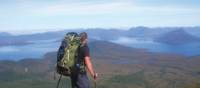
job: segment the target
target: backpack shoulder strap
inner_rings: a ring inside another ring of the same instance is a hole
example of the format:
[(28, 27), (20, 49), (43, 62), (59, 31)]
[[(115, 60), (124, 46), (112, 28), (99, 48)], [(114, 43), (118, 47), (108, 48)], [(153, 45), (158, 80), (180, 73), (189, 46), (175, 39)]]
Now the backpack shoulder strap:
[(64, 55), (65, 48), (67, 47), (67, 41), (64, 39), (63, 39), (61, 44), (58, 50), (57, 55), (57, 61), (61, 60)]

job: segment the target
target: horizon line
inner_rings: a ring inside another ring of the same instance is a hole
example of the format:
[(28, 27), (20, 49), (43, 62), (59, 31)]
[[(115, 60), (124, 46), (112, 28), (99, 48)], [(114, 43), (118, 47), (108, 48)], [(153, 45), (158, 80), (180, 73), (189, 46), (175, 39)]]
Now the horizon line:
[[(37, 28), (39, 29), (15, 29), (15, 31), (19, 30), (24, 32), (17, 32), (1, 31), (0, 29), (0, 33), (7, 33), (11, 35), (17, 35), (15, 36), (20, 35), (28, 35), (33, 34), (44, 33), (53, 32), (68, 31), (74, 30), (78, 31), (83, 30), (93, 30), (97, 29), (104, 30), (125, 30), (123, 31), (130, 30), (136, 28), (147, 28), (151, 29), (164, 28), (200, 28), (200, 26), (157, 26), (153, 27), (147, 26), (134, 26), (130, 27), (89, 27), (85, 28), (83, 27), (77, 28), (79, 27), (75, 28), (39, 28), (41, 29)], [(27, 31), (30, 30), (37, 30), (35, 31), (29, 32), (25, 32), (25, 30)], [(49, 31), (46, 30), (46, 31), (43, 29), (48, 29)], [(58, 30), (55, 30), (56, 29)]]

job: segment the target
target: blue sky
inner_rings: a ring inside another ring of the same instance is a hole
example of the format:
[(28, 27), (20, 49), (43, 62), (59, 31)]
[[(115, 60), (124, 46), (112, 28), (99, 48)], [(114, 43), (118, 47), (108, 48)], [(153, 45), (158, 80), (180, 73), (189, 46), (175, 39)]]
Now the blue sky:
[(200, 26), (200, 0), (0, 0), (0, 32), (8, 32), (16, 34), (30, 33), (50, 31), (54, 31), (66, 29), (81, 28), (94, 28), (98, 27), (105, 28), (128, 28), (138, 26), (157, 27), (172, 26)]

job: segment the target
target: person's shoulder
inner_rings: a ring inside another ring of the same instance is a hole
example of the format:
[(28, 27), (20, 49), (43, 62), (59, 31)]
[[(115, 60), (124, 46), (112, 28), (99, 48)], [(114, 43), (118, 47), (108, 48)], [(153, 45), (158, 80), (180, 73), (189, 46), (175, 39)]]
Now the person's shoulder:
[(81, 48), (85, 50), (89, 50), (89, 46), (86, 44), (87, 45), (83, 45)]
[(86, 43), (86, 45), (84, 45), (84, 47), (89, 49), (89, 47)]

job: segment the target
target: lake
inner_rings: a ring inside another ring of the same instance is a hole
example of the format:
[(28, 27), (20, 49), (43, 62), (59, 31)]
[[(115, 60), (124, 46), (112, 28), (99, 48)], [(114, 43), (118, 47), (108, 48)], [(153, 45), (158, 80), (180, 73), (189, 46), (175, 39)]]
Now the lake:
[[(18, 60), (26, 58), (34, 58), (36, 59), (42, 57), (45, 53), (55, 51), (57, 51), (60, 45), (60, 42), (56, 42), (57, 39), (53, 39), (51, 40), (45, 40), (35, 41), (31, 41), (33, 44), (21, 46), (8, 46), (0, 47), (0, 60), (6, 59), (9, 60)], [(112, 42), (127, 46), (135, 48), (139, 48), (146, 49), (151, 52), (168, 53), (172, 53), (184, 55), (189, 56), (200, 55), (200, 43), (191, 43), (183, 45), (179, 45), (173, 46), (175, 45), (170, 45), (154, 42), (152, 40), (136, 39), (127, 40), (116, 40), (118, 41), (114, 40), (110, 42)]]
[(180, 45), (172, 45), (161, 43), (155, 42), (151, 39), (136, 38), (132, 38), (122, 37), (116, 40), (112, 40), (111, 42), (116, 43), (130, 47), (137, 48), (147, 49), (148, 51), (153, 52), (166, 53), (181, 54), (179, 55), (191, 56), (200, 55), (200, 44), (199, 42), (191, 43), (184, 44)]
[(56, 40), (57, 39), (53, 39), (51, 40), (44, 40), (34, 41), (30, 41), (34, 44), (32, 44), (21, 46), (10, 46), (0, 47), (0, 60), (4, 59), (11, 60), (18, 60), (26, 58), (37, 58), (35, 59), (42, 57), (45, 53), (53, 51), (57, 51), (60, 44), (59, 42), (55, 42)]

